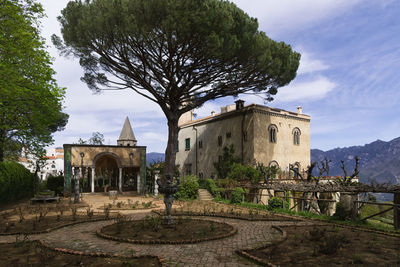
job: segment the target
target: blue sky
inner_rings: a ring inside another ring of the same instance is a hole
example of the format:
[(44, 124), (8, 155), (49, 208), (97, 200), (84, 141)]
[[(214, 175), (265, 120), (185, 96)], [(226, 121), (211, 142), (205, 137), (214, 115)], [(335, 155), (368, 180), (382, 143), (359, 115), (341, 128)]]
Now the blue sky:
[[(266, 105), (295, 111), (297, 106), (302, 106), (304, 113), (311, 116), (311, 148), (318, 148), (324, 150), (340, 147), (365, 144), (379, 139), (387, 141), (400, 136), (400, 74), (400, 1), (380, 0), (295, 0), (233, 0), (236, 4), (250, 15), (258, 19), (261, 30), (274, 40), (286, 42), (303, 55), (296, 79), (286, 87), (280, 89), (273, 102)], [(157, 105), (129, 91), (115, 92), (106, 92), (95, 96), (80, 79), (82, 72), (77, 59), (60, 57), (50, 42), (50, 36), (54, 33), (59, 34), (59, 25), (56, 18), (68, 1), (62, 0), (41, 0), (48, 16), (42, 22), (42, 35), (46, 38), (50, 54), (55, 58), (54, 67), (57, 72), (56, 78), (59, 85), (67, 88), (65, 103), (65, 111), (70, 114), (70, 119), (65, 131), (54, 134), (56, 146), (77, 141), (79, 137), (88, 139), (95, 130), (105, 135), (107, 144), (115, 144), (126, 116), (129, 117), (139, 145), (146, 145), (148, 152), (164, 152), (167, 139), (167, 125), (163, 113)], [(221, 106), (233, 103), (233, 97), (207, 103), (196, 112), (200, 117), (208, 115), (213, 110), (219, 112)], [(263, 104), (259, 97), (241, 96), (247, 104), (254, 103)]]

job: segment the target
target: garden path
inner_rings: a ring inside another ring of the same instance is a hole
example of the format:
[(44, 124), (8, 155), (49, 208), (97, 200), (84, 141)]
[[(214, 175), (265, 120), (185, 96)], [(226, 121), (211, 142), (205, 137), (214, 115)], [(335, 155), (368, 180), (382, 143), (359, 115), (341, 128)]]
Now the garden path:
[[(280, 238), (282, 234), (271, 226), (300, 225), (314, 225), (318, 222), (306, 221), (250, 221), (234, 219), (207, 217), (198, 217), (198, 218), (225, 222), (230, 224), (238, 229), (238, 233), (230, 237), (219, 240), (210, 241), (193, 244), (169, 245), (144, 245), (119, 242), (103, 239), (96, 236), (95, 231), (102, 226), (113, 223), (113, 221), (89, 222), (66, 227), (44, 234), (32, 235), (28, 238), (31, 240), (39, 239), (44, 241), (53, 247), (71, 249), (84, 252), (97, 252), (116, 253), (124, 255), (142, 255), (147, 254), (160, 256), (173, 266), (253, 266), (254, 264), (235, 254), (235, 250), (259, 247)], [(0, 242), (14, 242), (16, 238), (15, 236), (0, 236)], [(150, 212), (143, 212), (132, 215), (136, 219), (141, 219)]]

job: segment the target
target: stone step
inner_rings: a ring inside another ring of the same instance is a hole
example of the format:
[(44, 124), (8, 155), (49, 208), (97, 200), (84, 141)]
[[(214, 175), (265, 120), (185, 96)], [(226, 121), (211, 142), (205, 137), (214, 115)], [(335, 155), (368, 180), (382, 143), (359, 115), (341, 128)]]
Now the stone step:
[(200, 189), (199, 188), (198, 193), (199, 200), (208, 201), (214, 200), (213, 199), (213, 198), (211, 194), (205, 189)]

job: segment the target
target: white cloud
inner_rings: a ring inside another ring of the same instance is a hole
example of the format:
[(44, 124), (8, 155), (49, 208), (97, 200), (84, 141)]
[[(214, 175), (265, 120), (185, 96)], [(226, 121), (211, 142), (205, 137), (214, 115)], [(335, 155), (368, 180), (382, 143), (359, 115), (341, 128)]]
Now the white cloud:
[(280, 102), (286, 102), (303, 101), (308, 102), (318, 100), (323, 98), (332, 90), (336, 87), (336, 84), (330, 81), (325, 77), (320, 77), (315, 80), (308, 82), (295, 82), (289, 85), (279, 89), (275, 99)]
[(262, 29), (268, 34), (276, 34), (282, 31), (303, 28), (309, 25), (330, 17), (336, 16), (351, 8), (362, 1), (360, 0), (294, 0), (250, 0), (232, 0), (236, 5), (245, 11), (251, 16), (257, 18)]
[(301, 54), (301, 58), (299, 67), (297, 73), (299, 75), (305, 74), (312, 73), (325, 70), (329, 68), (330, 67), (323, 62), (317, 59), (314, 59), (312, 55), (299, 49), (299, 50)]

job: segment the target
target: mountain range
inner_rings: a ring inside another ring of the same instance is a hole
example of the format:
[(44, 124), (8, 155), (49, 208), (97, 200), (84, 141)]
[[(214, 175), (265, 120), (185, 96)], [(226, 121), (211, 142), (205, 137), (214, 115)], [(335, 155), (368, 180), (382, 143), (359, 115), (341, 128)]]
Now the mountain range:
[(341, 168), (341, 160), (344, 160), (346, 170), (349, 176), (354, 171), (355, 163), (355, 156), (358, 156), (360, 160), (359, 163), (359, 181), (365, 183), (375, 182), (378, 183), (387, 183), (396, 184), (400, 183), (400, 137), (387, 142), (380, 140), (378, 140), (363, 146), (354, 146), (343, 148), (336, 148), (328, 151), (324, 151), (317, 149), (311, 149), (311, 162), (315, 161), (319, 162), (326, 157), (333, 162), (330, 163), (330, 175), (343, 175), (343, 171)]

